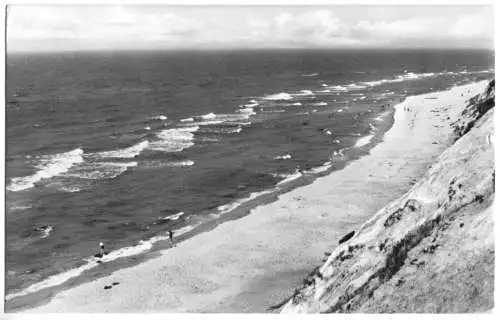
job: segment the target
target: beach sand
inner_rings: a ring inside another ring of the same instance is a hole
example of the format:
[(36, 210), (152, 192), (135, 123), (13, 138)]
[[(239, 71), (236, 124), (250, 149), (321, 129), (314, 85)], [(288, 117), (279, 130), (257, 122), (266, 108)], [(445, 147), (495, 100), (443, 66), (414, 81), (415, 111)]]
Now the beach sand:
[[(277, 201), (257, 207), (247, 216), (221, 224), (214, 229), (186, 240), (171, 249), (162, 251), (160, 256), (135, 266), (114, 272), (110, 275), (58, 293), (48, 304), (23, 311), (31, 312), (262, 312), (291, 295), (307, 273), (320, 264), (325, 252), (333, 251), (342, 236), (358, 227), (386, 204), (402, 195), (421, 177), (440, 154), (453, 142), (451, 129), (448, 124), (457, 118), (466, 100), (485, 89), (487, 81), (453, 88), (447, 91), (411, 97), (396, 107), (394, 125), (368, 155), (350, 163), (343, 169), (280, 196)], [(114, 282), (120, 282), (110, 289), (103, 289)], [(409, 105), (410, 111), (404, 109)]]

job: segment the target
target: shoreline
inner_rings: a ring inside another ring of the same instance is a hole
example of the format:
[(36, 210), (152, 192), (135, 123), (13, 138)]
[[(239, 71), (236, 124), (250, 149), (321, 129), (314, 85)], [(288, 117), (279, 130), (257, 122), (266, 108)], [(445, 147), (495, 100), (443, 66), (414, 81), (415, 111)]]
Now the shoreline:
[[(151, 257), (125, 269), (113, 270), (101, 270), (99, 278), (68, 290), (59, 292), (47, 305), (29, 311), (48, 311), (75, 310), (76, 306), (86, 305), (78, 300), (91, 298), (87, 311), (105, 311), (142, 310), (143, 306), (137, 306), (141, 298), (125, 292), (124, 286), (132, 286), (134, 282), (143, 283), (139, 289), (155, 292), (158, 300), (155, 307), (149, 306), (144, 310), (170, 311), (235, 312), (263, 312), (265, 308), (260, 301), (267, 301), (266, 305), (270, 306), (283, 299), (288, 293), (318, 261), (324, 251), (328, 249), (327, 243), (337, 239), (355, 226), (365, 221), (382, 206), (410, 188), (410, 182), (422, 175), (428, 164), (446, 148), (447, 140), (426, 147), (422, 161), (406, 165), (397, 162), (389, 167), (398, 166), (397, 183), (393, 184), (384, 177), (377, 177), (382, 181), (369, 181), (370, 187), (384, 189), (380, 184), (386, 183), (390, 192), (374, 192), (363, 184), (377, 174), (377, 166), (384, 165), (388, 157), (383, 151), (392, 151), (389, 145), (399, 138), (395, 131), (414, 129), (415, 118), (410, 120), (401, 108), (402, 102), (396, 108), (393, 124), (388, 131), (373, 138), (363, 149), (375, 145), (368, 155), (361, 154), (341, 169), (329, 171), (313, 179), (312, 183), (283, 189), (283, 193), (266, 196), (261, 203), (249, 208), (238, 208), (226, 216), (228, 221), (215, 221), (215, 225), (180, 243), (172, 250), (152, 252)], [(220, 257), (219, 262), (224, 266), (233, 265), (239, 268), (229, 270), (245, 269), (248, 257), (234, 257), (242, 252), (238, 247), (227, 250), (226, 245), (234, 246), (233, 242), (238, 243), (255, 255), (256, 262), (248, 269), (249, 275), (242, 280), (236, 275), (232, 275), (243, 286), (255, 289), (245, 290), (229, 285), (223, 291), (224, 268), (219, 269), (216, 265), (206, 264), (207, 268), (216, 268), (220, 273), (218, 278), (201, 268), (197, 271), (196, 263), (199, 256), (210, 257), (213, 253), (202, 245), (210, 246)], [(161, 288), (155, 287), (155, 277), (161, 277), (159, 270), (163, 264), (160, 260), (172, 260), (175, 264), (167, 266), (171, 272), (163, 272), (163, 276), (177, 273), (178, 277), (170, 280), (180, 296), (187, 296), (186, 302), (159, 295)], [(332, 184), (342, 192), (347, 188), (340, 182), (353, 182), (349, 175), (355, 175), (358, 185), (350, 187), (354, 193), (372, 195), (372, 199), (355, 198), (347, 192), (348, 203), (339, 194), (326, 192)], [(199, 280), (204, 293), (211, 293), (210, 298), (225, 301), (225, 305), (210, 304), (208, 297), (195, 298), (191, 285), (198, 287), (192, 276)], [(350, 215), (342, 216), (330, 215), (324, 212), (312, 222), (309, 215), (326, 210), (331, 211), (336, 207), (340, 212), (350, 211)], [(119, 286), (110, 290), (101, 290), (106, 277), (122, 279)], [(174, 260), (182, 262), (193, 261), (184, 267), (193, 271), (179, 270)], [(283, 254), (292, 252), (296, 255), (291, 261)], [(277, 241), (272, 247), (260, 240)], [(259, 265), (263, 263), (269, 265), (263, 273)], [(263, 298), (271, 293), (275, 299)], [(231, 234), (238, 239), (228, 238), (227, 234)], [(260, 292), (265, 284), (265, 295)], [(421, 96), (440, 94), (432, 92)], [(279, 284), (270, 287), (273, 280)], [(397, 174), (392, 167), (389, 173)], [(111, 298), (116, 294), (122, 299)], [(241, 305), (254, 300), (250, 305)], [(283, 232), (288, 228), (292, 233)], [(334, 199), (322, 199), (321, 192), (324, 197)], [(275, 255), (280, 260), (276, 264)], [(374, 164), (373, 158), (380, 161)], [(187, 251), (181, 253), (181, 247)], [(310, 239), (311, 234), (317, 238)], [(237, 209), (242, 211), (238, 216)], [(218, 237), (220, 241), (212, 241)], [(474, 86), (470, 84), (461, 87)]]
[[(260, 206), (269, 204), (278, 200), (280, 196), (298, 188), (312, 184), (318, 179), (337, 171), (343, 170), (349, 163), (369, 154), (371, 148), (381, 142), (386, 132), (392, 127), (394, 120), (395, 106), (400, 102), (400, 98), (393, 98), (387, 104), (387, 110), (381, 113), (374, 120), (379, 123), (378, 128), (369, 141), (361, 146), (354, 145), (344, 149), (346, 154), (342, 154), (336, 159), (334, 164), (330, 159), (325, 169), (325, 164), (321, 166), (312, 168), (303, 172), (301, 176), (290, 181), (282, 181), (273, 186), (258, 192), (251, 193), (249, 197), (235, 200), (223, 206), (231, 206), (236, 204), (234, 208), (221, 211), (218, 218), (212, 220), (208, 220), (192, 226), (188, 225), (177, 230), (188, 229), (176, 238), (176, 245), (204, 233), (209, 232), (226, 222), (240, 219), (250, 214), (252, 210)], [(21, 312), (27, 309), (38, 307), (48, 303), (58, 293), (95, 280), (112, 275), (112, 273), (121, 269), (133, 267), (161, 256), (162, 251), (171, 249), (165, 234), (161, 233), (143, 242), (147, 243), (154, 238), (165, 238), (152, 243), (151, 248), (140, 253), (121, 257), (100, 265), (88, 268), (77, 275), (69, 278), (61, 283), (17, 296), (21, 292), (32, 285), (5, 296), (14, 295), (5, 301), (5, 305), (9, 307), (10, 312)], [(56, 274), (34, 284), (36, 285), (44, 282), (51, 277), (61, 275)], [(71, 271), (85, 266), (88, 262), (67, 271)], [(136, 248), (142, 244), (139, 243), (125, 248)], [(248, 199), (254, 193), (259, 194), (255, 197)], [(357, 141), (363, 140), (367, 136), (362, 136)]]

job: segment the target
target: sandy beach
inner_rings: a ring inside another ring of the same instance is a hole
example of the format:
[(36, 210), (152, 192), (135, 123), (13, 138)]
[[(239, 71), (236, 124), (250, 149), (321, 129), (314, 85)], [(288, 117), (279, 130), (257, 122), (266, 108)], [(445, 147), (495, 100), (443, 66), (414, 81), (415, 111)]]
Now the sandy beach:
[[(289, 297), (307, 273), (320, 264), (325, 252), (332, 252), (342, 236), (358, 227), (386, 204), (404, 194), (427, 170), (436, 159), (452, 142), (452, 132), (449, 124), (457, 119), (466, 101), (485, 89), (487, 80), (444, 91), (409, 97), (396, 107), (393, 126), (369, 154), (348, 164), (345, 168), (280, 196), (277, 201), (257, 207), (247, 216), (221, 224), (214, 229), (182, 242), (172, 249), (162, 251), (160, 255), (141, 264), (114, 272), (110, 275), (58, 293), (47, 305), (21, 311), (29, 312), (261, 312)], [(104, 287), (118, 282), (110, 290)]]

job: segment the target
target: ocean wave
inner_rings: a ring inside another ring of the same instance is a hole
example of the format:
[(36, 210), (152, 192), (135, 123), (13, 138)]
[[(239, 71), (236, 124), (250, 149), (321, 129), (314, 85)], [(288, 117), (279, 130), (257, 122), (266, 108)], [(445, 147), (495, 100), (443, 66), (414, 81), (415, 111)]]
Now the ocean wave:
[(190, 117), (190, 118), (181, 119), (180, 122), (184, 123), (187, 122), (194, 122), (194, 118)]
[(81, 188), (80, 188), (76, 186), (70, 186), (60, 185), (59, 190), (63, 192), (73, 193), (81, 191)]
[(317, 73), (312, 73), (310, 74), (302, 74), (302, 76), (307, 77), (314, 77), (320, 75)]
[(191, 160), (168, 161), (167, 161), (151, 160), (149, 161), (141, 162), (141, 168), (149, 168), (147, 169), (155, 168), (176, 167), (187, 167), (192, 166), (196, 163), (195, 162)]
[(248, 107), (252, 108), (257, 106), (260, 104), (255, 100), (254, 99), (250, 100), (250, 103), (248, 104), (243, 105), (244, 107)]
[(348, 89), (353, 90), (364, 89), (368, 87), (365, 85), (353, 83), (351, 83), (346, 86)]
[(302, 103), (300, 102), (297, 102), (293, 103), (287, 104), (287, 106), (302, 106)]
[(300, 172), (294, 172), (294, 173), (286, 175), (281, 175), (279, 176), (284, 177), (284, 179), (278, 182), (277, 185), (278, 186), (288, 183), (297, 179), (301, 177), (302, 175), (302, 173)]
[(9, 206), (8, 210), (13, 212), (16, 211), (21, 211), (32, 208), (32, 205), (14, 204), (10, 206)]
[(277, 101), (282, 100), (289, 100), (293, 99), (293, 96), (288, 93), (282, 92), (283, 93), (279, 93), (266, 96), (262, 99), (269, 100)]
[(17, 177), (12, 179), (10, 185), (6, 187), (10, 191), (16, 192), (32, 188), (34, 187), (36, 182), (58, 176), (66, 172), (76, 164), (84, 161), (83, 156), (84, 153), (82, 149), (78, 148), (68, 152), (46, 156), (44, 156), (40, 159), (41, 163), (37, 167), (39, 171), (32, 175), (24, 177)]
[(320, 90), (316, 92), (318, 93), (331, 93), (331, 90), (327, 89), (323, 89), (325, 90)]
[[(112, 179), (118, 176), (127, 171), (129, 167), (136, 167), (138, 163), (134, 161), (135, 162), (95, 162), (85, 163), (81, 165), (76, 166), (67, 172), (61, 175), (64, 177), (71, 177), (91, 180)], [(75, 192), (80, 190), (72, 191), (79, 186), (62, 186), (69, 192)]]
[(249, 115), (255, 115), (256, 113), (252, 107), (246, 107), (248, 108), (243, 108), (238, 110), (238, 112), (243, 113)]
[(161, 115), (160, 113), (160, 115), (152, 117), (151, 119), (156, 120), (163, 120), (161, 121), (167, 120), (167, 116)]
[(324, 87), (328, 87), (328, 84), (322, 83), (321, 86)]
[(166, 216), (167, 217), (160, 217), (156, 220), (160, 222), (171, 221), (175, 221), (179, 219), (183, 214), (184, 216), (184, 212), (178, 212), (178, 213)]
[(330, 162), (325, 162), (324, 164), (318, 167), (315, 167), (305, 172), (309, 173), (316, 174), (324, 172), (330, 169), (332, 163)]
[(287, 160), (292, 158), (293, 157), (289, 154), (285, 154), (283, 155), (275, 156), (274, 159), (277, 160)]
[(194, 136), (193, 132), (199, 131), (199, 126), (191, 126), (189, 127), (185, 127), (170, 129), (166, 129), (159, 132), (156, 136), (159, 140), (150, 142), (149, 148), (156, 151), (171, 152), (179, 152), (194, 145), (193, 138), (194, 140)]
[(217, 207), (218, 212), (219, 213), (214, 216), (216, 217), (220, 217), (220, 215), (229, 213), (230, 212), (244, 204), (256, 198), (266, 194), (269, 194), (276, 191), (276, 189), (269, 189), (263, 191), (251, 193), (248, 197), (240, 199), (231, 203), (223, 205)]
[(415, 80), (417, 79), (430, 77), (438, 75), (449, 74), (448, 72), (444, 73), (418, 73), (408, 72), (397, 76), (393, 78), (387, 79), (374, 80), (374, 81), (361, 82), (361, 84), (373, 87), (374, 86), (376, 86), (388, 83), (393, 83), (402, 82), (410, 80)]
[(104, 158), (133, 158), (137, 156), (145, 149), (149, 146), (149, 141), (145, 140), (132, 146), (124, 149), (119, 149), (117, 150), (100, 152), (95, 154), (99, 157)]
[(371, 139), (375, 136), (372, 134), (365, 136), (357, 140), (357, 141), (354, 146), (355, 147), (361, 147), (366, 145), (370, 143)]
[(341, 148), (341, 149), (333, 151), (330, 157), (333, 161), (335, 158), (344, 157), (344, 154), (345, 148)]
[(48, 237), (52, 231), (53, 230), (53, 226), (48, 225), (44, 226), (36, 227), (34, 230), (40, 233), (40, 239), (43, 239)]
[(300, 96), (307, 96), (314, 95), (314, 93), (312, 91), (308, 90), (301, 90), (300, 93), (295, 94), (295, 95)]
[(329, 104), (325, 102), (317, 102), (319, 103), (315, 103), (312, 105), (317, 106), (326, 106)]
[[(87, 262), (83, 265), (49, 277), (42, 281), (34, 284), (25, 289), (12, 293), (6, 295), (5, 299), (9, 300), (45, 289), (60, 285), (71, 279), (80, 275), (84, 272), (98, 266), (102, 263), (109, 262), (120, 258), (124, 258), (140, 254), (149, 251), (156, 242), (168, 240), (169, 238), (168, 234), (153, 237), (148, 240), (140, 240), (137, 245), (134, 246), (124, 247), (110, 252), (103, 257), (99, 259), (95, 257), (90, 257), (83, 260)], [(192, 230), (197, 225), (191, 225), (178, 229), (174, 230), (175, 236), (179, 236)]]
[(206, 114), (198, 117), (204, 120), (208, 120), (215, 119), (217, 117), (216, 114), (212, 113), (207, 113), (209, 114)]
[(329, 89), (336, 91), (341, 91), (345, 92), (350, 90), (346, 87), (338, 85), (332, 87)]

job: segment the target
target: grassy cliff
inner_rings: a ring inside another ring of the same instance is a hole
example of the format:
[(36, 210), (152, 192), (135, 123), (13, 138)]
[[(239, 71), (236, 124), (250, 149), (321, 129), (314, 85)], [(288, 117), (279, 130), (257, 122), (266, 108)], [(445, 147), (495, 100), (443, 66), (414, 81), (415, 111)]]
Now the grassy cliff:
[(493, 219), (494, 179), (493, 120), (495, 84), (492, 80), (484, 92), (470, 99), (458, 118), (452, 124), (456, 137), (455, 143), (444, 151), (427, 173), (403, 196), (381, 209), (350, 238), (344, 239), (328, 257), (325, 263), (311, 272), (284, 307), (282, 312), (306, 313), (347, 312), (482, 312), (493, 308), (494, 258), (494, 236)]

